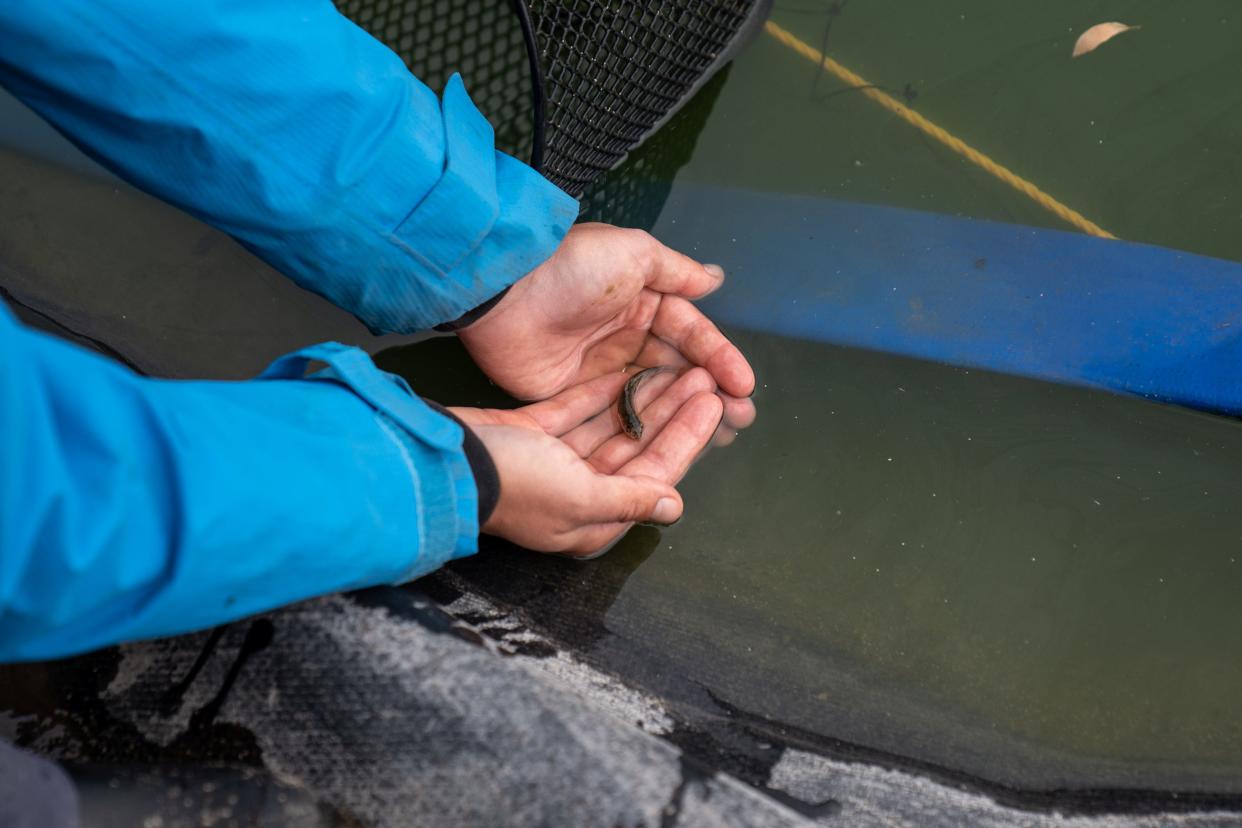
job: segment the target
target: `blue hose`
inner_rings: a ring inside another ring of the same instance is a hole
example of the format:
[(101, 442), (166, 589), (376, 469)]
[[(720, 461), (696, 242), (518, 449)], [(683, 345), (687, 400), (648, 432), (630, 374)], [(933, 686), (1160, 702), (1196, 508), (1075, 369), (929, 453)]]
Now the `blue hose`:
[(1242, 264), (1141, 244), (1097, 239), (1072, 233), (806, 197), (725, 189), (677, 186), (653, 231), (663, 241), (703, 260), (720, 262), (730, 275), (724, 289), (703, 302), (704, 309), (725, 325), (1053, 381), (1102, 388), (1221, 413), (1242, 414)]

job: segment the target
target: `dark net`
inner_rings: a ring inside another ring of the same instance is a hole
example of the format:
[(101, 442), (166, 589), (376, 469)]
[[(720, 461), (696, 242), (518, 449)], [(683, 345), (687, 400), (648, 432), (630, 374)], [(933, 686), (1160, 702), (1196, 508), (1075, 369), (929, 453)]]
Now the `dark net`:
[(531, 5), (543, 67), (548, 103), (545, 174), (565, 190), (578, 196), (604, 172), (616, 166), (682, 102), (729, 47), (755, 7), (754, 0), (589, 0), (577, 1), (533, 0)]
[(718, 73), (654, 135), (629, 155), (624, 164), (602, 176), (589, 186), (581, 199), (580, 221), (599, 221), (625, 227), (635, 227), (649, 230), (655, 225), (670, 192), (678, 170), (692, 158), (696, 143), (729, 72), (728, 66)]
[[(768, 0), (524, 0), (542, 78), (532, 79), (520, 15), (509, 0), (337, 0), (340, 10), (395, 51), (417, 77), (438, 90), (453, 71), (460, 71), (473, 98), (495, 128), (498, 148), (530, 162), (534, 145), (542, 145), (542, 171), (552, 182), (579, 198), (593, 182), (618, 165), (693, 94), (727, 60), (766, 11)], [(545, 105), (541, 124), (536, 117), (536, 97)]]

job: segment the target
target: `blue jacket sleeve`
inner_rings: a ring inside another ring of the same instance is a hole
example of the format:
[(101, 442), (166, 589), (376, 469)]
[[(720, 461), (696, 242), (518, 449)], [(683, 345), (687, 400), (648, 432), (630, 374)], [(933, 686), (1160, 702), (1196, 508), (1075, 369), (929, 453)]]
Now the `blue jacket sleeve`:
[(470, 101), (457, 75), (447, 85), (441, 101), (413, 76), (396, 55), (338, 13), (329, 0), (41, 0), (37, 2), (0, 2), (0, 82), (91, 155), (136, 185), (226, 231), (296, 282), (351, 311), (376, 332), (408, 332), (457, 318), (521, 277), (550, 255), (578, 213), (578, 203), (525, 165), (494, 150), (492, 128)]
[[(87, 351), (17, 325), (0, 304), (0, 651), (0, 661), (53, 658), (119, 642), (207, 627), (321, 593), (408, 580), (475, 550), (478, 527), (475, 483), (461, 449), (462, 429), (412, 395), (402, 381), (376, 369), (364, 353), (341, 346), (320, 346), (278, 361), (262, 379), (244, 382), (169, 381), (144, 378)], [(325, 362), (329, 368), (309, 379), (300, 378), (307, 359)]]

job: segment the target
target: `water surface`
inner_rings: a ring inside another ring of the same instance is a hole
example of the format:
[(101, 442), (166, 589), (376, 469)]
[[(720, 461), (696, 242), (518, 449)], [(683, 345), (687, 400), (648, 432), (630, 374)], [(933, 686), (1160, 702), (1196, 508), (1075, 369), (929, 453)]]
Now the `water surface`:
[[(777, 723), (821, 746), (851, 744), (1024, 789), (1127, 787), (1242, 792), (1242, 509), (1242, 427), (1235, 421), (1124, 397), (735, 329), (729, 331), (757, 367), (759, 420), (732, 447), (712, 454), (685, 480), (686, 518), (670, 530), (638, 530), (608, 556), (591, 564), (524, 559), (505, 578), (538, 571), (566, 601), (560, 612), (598, 611), (605, 636), (592, 646), (603, 661), (621, 640), (640, 648), (737, 715)], [(971, 144), (1123, 238), (1242, 259), (1237, 148), (1242, 138), (1238, 20), (1230, 2), (917, 3), (880, 0), (821, 3), (780, 0), (773, 19)], [(696, 250), (662, 200), (668, 190), (701, 185), (814, 195), (1063, 229), (1061, 221), (763, 35), (726, 75), (617, 173), (589, 204), (594, 218), (654, 226), (666, 239), (725, 266), (781, 240), (741, 235), (729, 249)], [(470, 403), (490, 396), (484, 384), (455, 386), (470, 370), (460, 356), (435, 345), (397, 360), (416, 383)], [(1076, 62), (1068, 56), (1076, 35), (1092, 23), (1115, 19), (1144, 26)], [(811, 262), (792, 282), (831, 288), (831, 262)]]

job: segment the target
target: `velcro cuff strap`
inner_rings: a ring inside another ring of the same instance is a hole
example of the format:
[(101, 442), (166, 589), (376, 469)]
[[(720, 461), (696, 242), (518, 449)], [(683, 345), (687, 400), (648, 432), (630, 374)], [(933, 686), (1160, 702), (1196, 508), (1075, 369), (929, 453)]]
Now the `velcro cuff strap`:
[(388, 415), (415, 438), (433, 448), (445, 451), (460, 451), (463, 439), (461, 429), (452, 419), (437, 414), (413, 392), (403, 378), (379, 370), (364, 351), (334, 342), (328, 342), (305, 348), (278, 358), (260, 375), (259, 379), (296, 379), (304, 376), (307, 365), (312, 361), (322, 362), (328, 366), (326, 376), (342, 382), (374, 408)]

